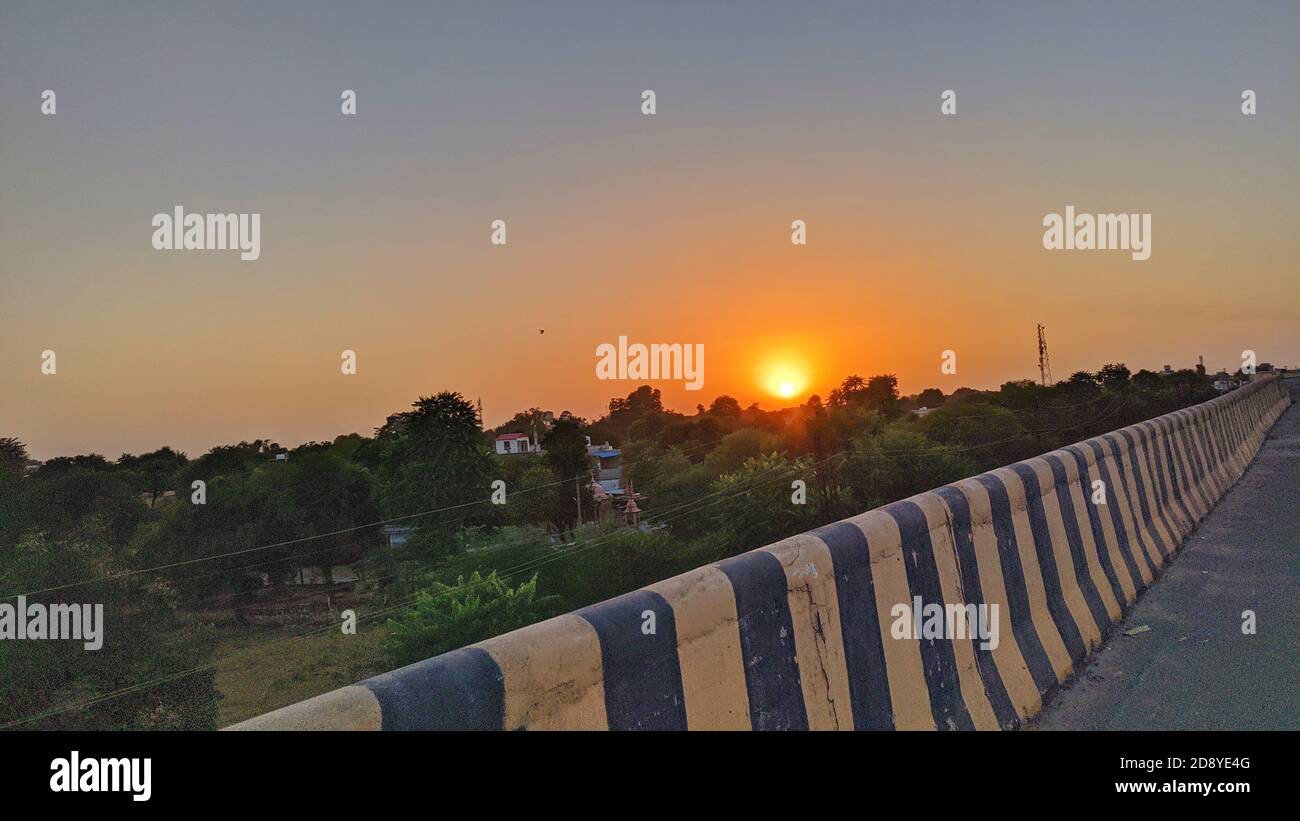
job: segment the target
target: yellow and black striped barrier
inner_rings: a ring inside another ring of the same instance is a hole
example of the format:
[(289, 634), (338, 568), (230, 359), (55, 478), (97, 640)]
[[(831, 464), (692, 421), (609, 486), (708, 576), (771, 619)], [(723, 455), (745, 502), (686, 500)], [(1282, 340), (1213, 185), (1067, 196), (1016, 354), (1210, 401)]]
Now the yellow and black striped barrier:
[[(1243, 472), (1290, 399), (1277, 377), (1262, 377), (1221, 397), (892, 504), (538, 624), (384, 674), (235, 725), (235, 729), (988, 729), (1015, 727), (1038, 712), (1044, 696), (1070, 675)], [(921, 612), (954, 614), (922, 625)], [(978, 630), (991, 614), (994, 631)]]

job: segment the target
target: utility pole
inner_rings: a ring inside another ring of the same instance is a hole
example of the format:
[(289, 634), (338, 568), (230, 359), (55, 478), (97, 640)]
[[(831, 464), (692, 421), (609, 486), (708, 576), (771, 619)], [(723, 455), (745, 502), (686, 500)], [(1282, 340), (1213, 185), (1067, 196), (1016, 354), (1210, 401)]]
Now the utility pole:
[(1037, 324), (1038, 348), (1038, 364), (1040, 372), (1040, 381), (1043, 386), (1047, 386), (1051, 379), (1050, 362), (1045, 333), (1045, 326)]
[(580, 474), (575, 476), (575, 487), (577, 502), (578, 526), (581, 527), (583, 522), (581, 500), (581, 493)]

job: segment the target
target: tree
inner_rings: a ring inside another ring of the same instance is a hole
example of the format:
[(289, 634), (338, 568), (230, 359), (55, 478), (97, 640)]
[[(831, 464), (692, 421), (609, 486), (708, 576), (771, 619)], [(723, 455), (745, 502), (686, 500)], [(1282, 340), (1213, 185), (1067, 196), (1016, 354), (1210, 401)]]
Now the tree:
[(389, 632), (382, 643), (390, 667), (400, 667), (529, 625), (545, 617), (556, 597), (537, 597), (537, 575), (515, 589), (493, 571), (485, 578), (476, 570), (468, 580), (459, 575), (454, 586), (435, 581), (432, 586), (417, 593), (413, 604), (397, 618), (388, 620)]
[(832, 390), (829, 399), (829, 405), (835, 408), (859, 406), (869, 410), (875, 410), (887, 418), (893, 418), (901, 413), (897, 407), (898, 393), (896, 376), (892, 374), (881, 374), (866, 380), (859, 376), (853, 375), (846, 378), (838, 388)]
[(530, 435), (538, 443), (555, 420), (556, 416), (553, 412), (534, 407), (517, 413), (506, 423), (495, 429), (495, 433), (524, 433)]
[[(126, 569), (108, 559), (117, 551), (96, 540), (52, 540), (38, 533), (28, 533), (0, 566), (0, 592), (6, 595), (26, 592), (28, 605), (76, 602), (102, 602), (102, 621), (95, 623), (101, 647), (88, 653), (81, 641), (0, 641), (0, 725), (49, 713), (46, 717), (19, 725), (25, 729), (129, 730), (134, 729), (215, 729), (217, 696), (213, 669), (204, 669), (213, 644), (207, 628), (181, 621), (154, 579), (141, 576), (90, 582)], [(76, 590), (32, 592), (76, 583)], [(87, 706), (65, 711), (67, 706), (89, 702)], [(116, 696), (96, 702), (95, 698), (111, 693)]]
[(704, 460), (703, 465), (706, 474), (715, 477), (738, 470), (750, 458), (776, 451), (779, 446), (778, 438), (770, 434), (750, 428), (741, 428), (726, 435)]
[(1105, 365), (1096, 373), (1096, 379), (1105, 390), (1117, 391), (1127, 387), (1130, 381), (1131, 373), (1123, 363)]
[(25, 481), (30, 483), (28, 488), (32, 524), (56, 540), (78, 535), (97, 538), (118, 549), (125, 545), (137, 525), (149, 516), (149, 511), (124, 476), (113, 471), (113, 465), (100, 456), (61, 458), (51, 460)]
[(861, 376), (851, 375), (844, 379), (839, 387), (832, 389), (829, 395), (828, 404), (832, 407), (841, 407), (860, 402), (866, 391), (866, 382)]
[(866, 435), (855, 441), (853, 450), (847, 457), (842, 473), (859, 508), (863, 510), (870, 509), (932, 489), (968, 476), (975, 472), (974, 465), (951, 446), (934, 444), (920, 433), (902, 428), (896, 424), (878, 435)]
[(587, 488), (590, 478), (591, 457), (587, 453), (586, 437), (577, 421), (572, 418), (560, 418), (552, 428), (544, 442), (544, 456), (558, 486), (552, 497), (550, 520), (559, 531), (562, 538), (572, 538), (580, 496), (587, 496), (581, 502), (590, 510), (590, 494)]
[(185, 466), (179, 484), (187, 489), (194, 479), (209, 481), (218, 476), (247, 472), (257, 465), (272, 459), (275, 454), (284, 450), (278, 444), (269, 440), (258, 439), (252, 442), (244, 441), (234, 445), (217, 446)]
[[(380, 519), (378, 506), (373, 497), (373, 480), (365, 469), (327, 451), (303, 455), (284, 465), (269, 464), (264, 469), (268, 478), (287, 484), (299, 531), (308, 536), (332, 533), (336, 535), (316, 539), (309, 544), (311, 558), (301, 563), (319, 566), (328, 584), (333, 582), (333, 565), (357, 560), (371, 547), (379, 544), (379, 526), (357, 530)], [(278, 468), (287, 468), (288, 477), (273, 477)]]
[(0, 564), (3, 564), (4, 553), (15, 545), (19, 537), (29, 527), (30, 519), (28, 484), (24, 478), (24, 470), (28, 457), (25, 445), (15, 437), (0, 438)]
[(895, 418), (901, 414), (898, 404), (898, 396), (897, 377), (893, 374), (884, 374), (871, 377), (866, 386), (863, 396), (866, 406), (878, 412), (887, 419)]
[(709, 509), (715, 531), (726, 533), (733, 547), (739, 551), (756, 548), (809, 529), (813, 524), (813, 505), (795, 503), (792, 498), (792, 482), (797, 479), (812, 485), (813, 475), (806, 460), (792, 460), (780, 453), (770, 453), (746, 459), (738, 469), (719, 477), (712, 487), (718, 497), (717, 504)]
[(924, 390), (917, 396), (915, 401), (918, 406), (930, 408), (937, 408), (943, 404), (945, 400), (945, 396), (941, 390), (937, 388), (929, 388)]
[(741, 412), (741, 408), (738, 400), (728, 395), (721, 395), (711, 403), (708, 413), (720, 416), (739, 416)]
[(1025, 452), (1024, 428), (1014, 413), (1005, 408), (975, 403), (966, 403), (941, 407), (922, 419), (919, 426), (926, 437), (939, 444), (952, 445), (968, 453), (969, 458), (979, 467), (990, 468), (1009, 463), (1033, 454)]
[(480, 430), (474, 406), (458, 393), (444, 391), (432, 397), (421, 396), (412, 406), (412, 410), (391, 416), (376, 433), (382, 508), (386, 517), (398, 517), (447, 508), (459, 509), (412, 520), (428, 535), (449, 543), (456, 522), (465, 521), (471, 524), (490, 519), (491, 513), (485, 508), (463, 510), (458, 508), (489, 498), (493, 466)]
[(513, 525), (539, 525), (549, 520), (553, 505), (552, 498), (555, 479), (550, 467), (542, 457), (535, 454), (521, 454), (509, 456), (497, 457), (499, 477), (507, 484), (506, 504), (498, 509), (503, 523)]
[(135, 456), (124, 454), (117, 460), (117, 467), (125, 473), (128, 481), (137, 492), (150, 494), (149, 506), (153, 507), (162, 493), (168, 490), (176, 490), (176, 479), (179, 472), (188, 462), (187, 456), (165, 446), (156, 451)]

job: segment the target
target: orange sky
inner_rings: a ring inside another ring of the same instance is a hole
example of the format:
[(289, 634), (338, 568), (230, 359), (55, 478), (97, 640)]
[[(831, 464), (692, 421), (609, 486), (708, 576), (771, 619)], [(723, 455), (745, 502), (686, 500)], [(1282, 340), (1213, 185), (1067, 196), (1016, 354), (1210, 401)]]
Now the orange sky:
[[(704, 390), (660, 382), (667, 406), (688, 412), (724, 393), (771, 408), (786, 405), (765, 391), (759, 365), (778, 351), (807, 363), (808, 392), (823, 395), (847, 374), (897, 373), (904, 394), (1036, 377), (1035, 323), (1046, 324), (1055, 376), (1107, 364), (1235, 367), (1248, 347), (1264, 361), (1300, 365), (1297, 109), (1294, 16), (1242, 18), (1210, 6), (1193, 21), (1148, 20), (1167, 37), (1094, 27), (1085, 11), (1023, 12), (1018, 32), (987, 10), (957, 9), (951, 30), (906, 7), (869, 19), (849, 11), (810, 16), (796, 37), (766, 8), (739, 22), (702, 9), (689, 21), (645, 8), (635, 26), (602, 13), (495, 24), (464, 11), (424, 28), (367, 18), (282, 19), (271, 9), (239, 31), (195, 8), (160, 33), (108, 14), (0, 26), (0, 435), (19, 436), (37, 458), (91, 451), (113, 456), (171, 445), (195, 456), (215, 444), (262, 437), (287, 445), (372, 429), (420, 395), (451, 389), (482, 400), (489, 425), (531, 405), (593, 417), (637, 385), (595, 379), (596, 346), (617, 341), (705, 344)], [(154, 252), (150, 218), (181, 203), (188, 211), (260, 212), (262, 258), (241, 263), (236, 252)], [(1041, 218), (1070, 204), (1080, 210), (1152, 213), (1153, 256), (1139, 263), (1123, 251), (1045, 252)], [(339, 116), (338, 88), (359, 89), (358, 117)], [(1260, 113), (1252, 119), (1237, 111), (1242, 87), (1260, 91)], [(39, 115), (39, 89), (59, 89), (58, 116)], [(939, 115), (939, 91), (958, 89), (959, 115)], [(640, 115), (640, 90), (658, 91), (659, 113)], [(808, 222), (808, 246), (790, 245), (791, 220)], [(489, 244), (489, 224), (507, 219), (508, 245)], [(339, 373), (342, 350), (358, 352), (358, 375)], [(18, 34), (40, 23), (49, 32), (37, 49)], [(939, 373), (942, 350), (957, 352), (957, 375)], [(57, 352), (58, 374), (39, 373), (44, 349)], [(188, 56), (166, 72), (152, 71), (174, 51)], [(185, 32), (203, 29), (209, 38), (187, 50)]]

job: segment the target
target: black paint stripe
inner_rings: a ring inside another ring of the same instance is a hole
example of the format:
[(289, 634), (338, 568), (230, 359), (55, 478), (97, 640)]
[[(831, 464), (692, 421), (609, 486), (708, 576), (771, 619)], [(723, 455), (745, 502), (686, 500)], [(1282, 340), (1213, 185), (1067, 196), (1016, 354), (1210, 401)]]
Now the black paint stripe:
[(1097, 557), (1111, 587), (1115, 598), (1122, 610), (1128, 603), (1122, 585), (1110, 557), (1103, 524), (1096, 504), (1092, 503), (1091, 498), (1092, 479), (1085, 455), (1075, 447), (1069, 447), (1064, 450), (1070, 454), (1074, 461), (1079, 475), (1081, 488), (1088, 500), (1085, 504), (1097, 552)]
[[(1116, 491), (1120, 486), (1114, 479), (1111, 472), (1104, 459), (1104, 455), (1099, 445), (1092, 441), (1085, 442), (1094, 453), (1094, 459), (1099, 475), (1107, 489), (1107, 503), (1103, 506), (1111, 521), (1113, 530), (1119, 543), (1119, 552), (1129, 575), (1135, 591), (1143, 590), (1144, 582), (1133, 556), (1133, 552), (1123, 520), (1122, 512), (1118, 511), (1118, 495)], [(1076, 451), (1079, 446), (1070, 446), (1067, 450)], [(1078, 453), (1081, 459), (1083, 454)]]
[(1157, 521), (1157, 517), (1152, 510), (1154, 499), (1148, 495), (1146, 484), (1142, 474), (1142, 467), (1137, 450), (1127, 432), (1120, 431), (1105, 436), (1119, 451), (1128, 450), (1131, 471), (1136, 488), (1138, 508), (1160, 556), (1167, 557), (1172, 551), (1173, 547), (1172, 543), (1168, 543), (1162, 533), (1163, 528), (1156, 525), (1164, 525), (1163, 521)]
[(1165, 422), (1169, 429), (1169, 434), (1165, 441), (1165, 447), (1169, 449), (1170, 457), (1177, 469), (1178, 479), (1174, 486), (1179, 492), (1179, 498), (1186, 499), (1188, 507), (1192, 512), (1192, 522), (1199, 522), (1204, 509), (1196, 495), (1192, 492), (1191, 469), (1183, 450), (1178, 434), (1178, 422), (1172, 417), (1165, 416)]
[(1183, 496), (1180, 473), (1181, 469), (1181, 463), (1176, 454), (1173, 444), (1173, 426), (1170, 420), (1164, 418), (1165, 435), (1162, 439), (1166, 458), (1168, 462), (1171, 478), (1171, 486), (1175, 500), (1186, 514), (1191, 525), (1194, 526), (1198, 520), (1195, 512), (1192, 507)]
[(1213, 507), (1213, 501), (1205, 481), (1205, 472), (1199, 451), (1196, 445), (1194, 429), (1192, 425), (1190, 414), (1183, 412), (1176, 412), (1182, 423), (1180, 430), (1183, 443), (1191, 463), (1191, 474), (1193, 478), (1193, 486), (1201, 499), (1207, 512)]
[(1154, 510), (1164, 523), (1173, 542), (1170, 548), (1171, 553), (1177, 550), (1186, 531), (1184, 524), (1179, 518), (1176, 510), (1170, 505), (1164, 479), (1151, 441), (1149, 428), (1139, 424), (1129, 429), (1136, 440), (1136, 447), (1141, 453), (1146, 464), (1152, 484), (1150, 495)]
[(1017, 463), (1010, 466), (1024, 485), (1029, 522), (1046, 595), (1049, 612), (1072, 659), (1077, 662), (1086, 655), (1087, 649), (1079, 628), (1068, 608), (1051, 540), (1051, 535), (1042, 501), (1042, 492), (1036, 474), (1028, 464)]
[(787, 596), (788, 586), (785, 571), (778, 559), (767, 551), (757, 550), (724, 560), (716, 565), (730, 580), (735, 596), (752, 726), (756, 730), (808, 729), (808, 724), (796, 654), (794, 630)]
[(1221, 498), (1226, 489), (1219, 471), (1219, 456), (1213, 444), (1210, 416), (1203, 408), (1196, 408), (1193, 413), (1197, 438), (1205, 465), (1206, 475), (1214, 490), (1215, 500)]
[(1080, 523), (1070, 490), (1069, 478), (1064, 465), (1058, 456), (1049, 455), (1044, 457), (1053, 475), (1055, 493), (1059, 506), (1076, 577), (1083, 596), (1096, 625), (1103, 633), (1110, 626), (1110, 617), (1091, 575), (1080, 530)]
[(1017, 544), (1008, 494), (1000, 478), (989, 474), (984, 474), (975, 478), (985, 488), (990, 500), (992, 520), (998, 546), (998, 553), (1007, 594), (1013, 632), (1030, 673), (1041, 695), (1057, 683), (1055, 672), (1044, 650), (1033, 620)]
[(1187, 522), (1186, 531), (1190, 532), (1196, 525), (1197, 519), (1194, 509), (1182, 495), (1180, 480), (1180, 467), (1173, 453), (1172, 444), (1172, 434), (1169, 420), (1161, 418), (1159, 427), (1165, 432), (1159, 443), (1159, 450), (1160, 456), (1165, 465), (1165, 472), (1168, 479), (1168, 491), (1173, 503)]
[[(667, 601), (653, 591), (639, 590), (575, 611), (576, 615), (588, 622), (596, 632), (600, 643), (607, 719), (610, 730), (686, 730), (687, 725), (681, 672), (678, 655), (674, 613)], [(649, 623), (645, 613), (653, 613), (654, 633), (646, 633), (643, 626)]]
[(503, 730), (505, 713), (504, 678), (498, 666), (486, 651), (472, 647), (459, 649), (360, 682), (374, 694), (380, 705), (383, 730)]
[[(963, 593), (969, 603), (987, 604), (980, 581), (978, 561), (973, 541), (971, 515), (968, 503), (963, 493), (957, 488), (949, 486), (934, 491), (947, 505), (954, 538), (957, 563), (961, 578)], [(1018, 726), (1019, 716), (1010, 698), (995, 662), (992, 650), (981, 647), (981, 642), (974, 642), (973, 647), (979, 672), (996, 718), (1002, 727), (1008, 729)]]
[[(937, 605), (942, 613), (945, 603), (925, 513), (912, 502), (897, 502), (882, 509), (894, 519), (899, 528), (908, 585), (914, 601), (907, 603), (910, 611), (916, 597), (920, 596), (923, 621), (928, 605)], [(936, 728), (941, 730), (952, 729), (973, 730), (974, 726), (963, 699), (951, 636), (937, 639), (914, 636), (919, 642), (923, 669)]]
[(1193, 519), (1182, 505), (1180, 500), (1175, 500), (1170, 486), (1173, 478), (1168, 462), (1160, 445), (1163, 428), (1151, 420), (1140, 425), (1145, 434), (1149, 451), (1156, 468), (1157, 484), (1161, 499), (1161, 505), (1178, 524), (1180, 536), (1185, 536), (1192, 527)]
[[(1113, 443), (1102, 437), (1087, 442), (1096, 451), (1099, 462), (1108, 456), (1112, 459), (1119, 482), (1119, 488), (1123, 491), (1124, 503), (1128, 509), (1133, 528), (1129, 542), (1130, 546), (1136, 545), (1134, 561), (1145, 565), (1154, 578), (1156, 568), (1150, 559), (1146, 547), (1146, 537), (1140, 522), (1140, 515), (1133, 501), (1134, 496), (1129, 484), (1123, 461)], [(1105, 442), (1110, 448), (1103, 448), (1100, 442)], [(1139, 588), (1143, 585), (1139, 577)], [(1121, 528), (1123, 519), (1121, 515)]]
[(867, 538), (861, 528), (850, 522), (839, 522), (814, 530), (811, 534), (825, 543), (831, 556), (840, 617), (840, 627), (849, 682), (850, 701), (855, 730), (889, 730), (894, 728), (892, 706)]

